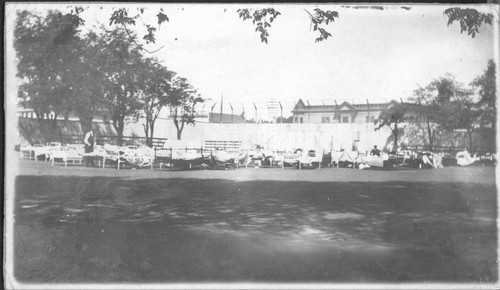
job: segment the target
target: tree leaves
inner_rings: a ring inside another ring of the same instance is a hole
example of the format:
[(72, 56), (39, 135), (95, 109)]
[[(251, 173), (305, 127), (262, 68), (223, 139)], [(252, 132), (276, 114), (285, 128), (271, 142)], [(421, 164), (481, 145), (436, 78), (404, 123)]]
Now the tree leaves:
[(169, 20), (168, 16), (161, 11), (156, 15), (158, 20), (158, 24), (159, 26), (164, 22), (166, 21), (169, 22)]
[(493, 60), (489, 60), (487, 67), (483, 74), (477, 77), (472, 81), (470, 85), (474, 87), (477, 91), (480, 97), (478, 105), (484, 113), (484, 114), (481, 120), (482, 125), (491, 126), (492, 128), (496, 128), (497, 111), (496, 100), (497, 102), (496, 89), (496, 81), (497, 79), (495, 62)]
[(249, 9), (238, 9), (237, 12), (240, 18), (244, 21), (251, 19), (253, 24), (256, 26), (255, 31), (260, 33), (260, 38), (262, 42), (267, 44), (269, 35), (268, 30), (271, 26), (271, 24), (281, 13), (272, 8), (267, 8), (263, 9), (259, 9), (255, 10)]
[(133, 17), (129, 17), (128, 14), (128, 10), (125, 8), (119, 8), (113, 12), (109, 20), (110, 20), (109, 26), (110, 25), (111, 26), (114, 24), (131, 25), (135, 25), (135, 20), (138, 16)]
[(479, 33), (479, 29), (483, 22), (491, 25), (493, 21), (493, 15), (491, 14), (482, 13), (475, 9), (454, 7), (446, 9), (443, 14), (447, 16), (448, 20), (447, 24), (448, 26), (452, 25), (455, 21), (459, 22), (461, 28), (460, 33), (466, 32), (473, 38)]
[(406, 119), (406, 114), (408, 107), (404, 104), (395, 104), (382, 111), (376, 122), (376, 131), (386, 126), (392, 130), (400, 123), (404, 122)]
[[(143, 15), (146, 9), (144, 8), (138, 8), (138, 13), (132, 16), (129, 16), (128, 9), (124, 8), (119, 8), (114, 10), (110, 18), (110, 27), (114, 24), (123, 26), (129, 35), (131, 40), (136, 44), (139, 49), (145, 51), (149, 53), (153, 53), (161, 49), (163, 46), (153, 51), (146, 50), (143, 45), (137, 42), (136, 38), (131, 35), (126, 25), (136, 26), (136, 19), (140, 18), (142, 22), (142, 18), (141, 15)], [(149, 24), (144, 23), (147, 33), (141, 38), (148, 44), (156, 42), (156, 34), (157, 28)], [(168, 15), (164, 13), (163, 8), (160, 8), (158, 14), (156, 14), (157, 21), (158, 25), (158, 29), (160, 28), (162, 23), (169, 21)]]
[(324, 11), (318, 8), (314, 8), (314, 15), (305, 9), (304, 9), (308, 14), (311, 20), (312, 27), (313, 31), (319, 31), (320, 35), (315, 40), (316, 43), (325, 40), (329, 37), (331, 37), (330, 33), (320, 26), (322, 24), (328, 25), (330, 22), (334, 22), (335, 18), (339, 18), (339, 13), (336, 11)]
[(156, 28), (149, 25), (145, 26), (147, 27), (148, 34), (144, 35), (143, 38), (146, 42), (147, 43), (155, 43), (155, 34)]

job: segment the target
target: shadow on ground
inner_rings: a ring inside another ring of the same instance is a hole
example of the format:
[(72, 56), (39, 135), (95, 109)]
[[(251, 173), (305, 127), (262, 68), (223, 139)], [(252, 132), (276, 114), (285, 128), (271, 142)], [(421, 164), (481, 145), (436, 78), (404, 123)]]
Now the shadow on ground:
[(242, 181), (187, 179), (165, 179), (131, 180), (107, 177), (19, 176), (16, 181), (15, 222), (15, 275), (20, 281), (27, 282), (277, 282), (456, 282), (489, 283), (497, 280), (496, 186), (492, 185), (443, 183), (381, 182), (358, 183), (285, 181)]

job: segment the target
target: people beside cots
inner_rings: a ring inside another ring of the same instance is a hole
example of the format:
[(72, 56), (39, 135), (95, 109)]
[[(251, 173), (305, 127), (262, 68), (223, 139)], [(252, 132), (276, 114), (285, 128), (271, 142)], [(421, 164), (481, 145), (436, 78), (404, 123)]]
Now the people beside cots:
[[(375, 145), (369, 152), (361, 153), (357, 151), (330, 151), (326, 153), (322, 150), (305, 150), (301, 148), (285, 151), (276, 151), (266, 150), (260, 146), (234, 151), (212, 150), (212, 157), (221, 164), (234, 164), (236, 168), (242, 166), (265, 167), (281, 166), (286, 167), (292, 165), (298, 168), (318, 167), (318, 163), (322, 167), (334, 166), (342, 162), (353, 163), (348, 167), (361, 169), (374, 168), (438, 169), (447, 166), (496, 165), (496, 154), (488, 153), (482, 155), (472, 154), (467, 150), (461, 151), (452, 155), (444, 153), (427, 151), (401, 150), (390, 153), (386, 150), (382, 151)], [(83, 139), (84, 144), (64, 145), (56, 142), (52, 142), (45, 145), (39, 144), (19, 148), (25, 156), (29, 156), (39, 160), (49, 160), (49, 157), (56, 158), (58, 150), (68, 152), (60, 155), (82, 156), (82, 160), (87, 167), (95, 166), (95, 159), (101, 161), (100, 157), (107, 161), (112, 160), (122, 162), (136, 168), (151, 166), (155, 156), (155, 149), (145, 146), (119, 146), (107, 144), (101, 145), (96, 145), (96, 139), (93, 131), (88, 129)], [(199, 149), (191, 149), (183, 146), (171, 156), (178, 159), (192, 159), (200, 154)], [(298, 164), (304, 165), (299, 167)], [(168, 144), (173, 148), (172, 144)]]
[(86, 168), (87, 167), (94, 167), (94, 161), (95, 159), (93, 155), (95, 146), (96, 146), (96, 140), (94, 136), (94, 134), (91, 128), (85, 133), (84, 137), (85, 153), (84, 159)]
[(381, 151), (377, 148), (377, 145), (374, 145), (374, 148), (371, 150), (370, 155), (373, 156), (379, 156), (381, 155)]

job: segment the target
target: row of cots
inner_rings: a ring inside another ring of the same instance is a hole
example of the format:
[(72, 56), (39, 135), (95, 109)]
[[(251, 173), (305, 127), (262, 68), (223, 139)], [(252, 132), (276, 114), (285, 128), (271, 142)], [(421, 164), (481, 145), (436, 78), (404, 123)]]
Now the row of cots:
[[(67, 166), (68, 162), (81, 164), (85, 158), (93, 158), (102, 169), (108, 164), (116, 165), (117, 170), (124, 167), (137, 168), (144, 168), (148, 167), (152, 169), (161, 168), (191, 168), (204, 167), (213, 169), (224, 168), (247, 167), (251, 165), (258, 167), (266, 166), (281, 167), (294, 166), (299, 169), (306, 167), (319, 167), (323, 165), (337, 165), (344, 163), (356, 164), (357, 168), (362, 169), (372, 167), (384, 167), (391, 157), (390, 155), (372, 156), (355, 151), (334, 151), (328, 153), (329, 158), (325, 164), (324, 152), (317, 150), (293, 150), (295, 152), (255, 150), (246, 150), (230, 151), (202, 148), (173, 148), (138, 146), (118, 146), (107, 144), (97, 145), (92, 153), (85, 153), (83, 144), (71, 144), (63, 145), (57, 141), (43, 145), (24, 146), (20, 148), (20, 157), (38, 160), (50, 161), (53, 166), (58, 163), (63, 163)], [(442, 154), (429, 153), (418, 156), (420, 165), (426, 165), (432, 168), (442, 168)], [(479, 157), (473, 157), (466, 152), (459, 152), (456, 156), (457, 164), (464, 166), (469, 165), (479, 160)], [(412, 152), (402, 152), (401, 160), (409, 159), (418, 160)]]

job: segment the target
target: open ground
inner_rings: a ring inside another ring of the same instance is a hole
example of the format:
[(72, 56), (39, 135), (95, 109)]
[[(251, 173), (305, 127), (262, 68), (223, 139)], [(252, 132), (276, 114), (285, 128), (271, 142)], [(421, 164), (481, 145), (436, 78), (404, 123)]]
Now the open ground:
[(47, 163), (21, 160), (19, 164), (20, 173), (16, 178), (14, 240), (14, 275), (20, 282), (37, 283), (91, 283), (113, 282), (142, 283), (209, 282), (276, 282), (381, 283), (422, 282), (492, 283), (498, 281), (497, 248), (497, 199), (494, 167), (481, 167), (394, 171), (327, 168), (311, 170), (277, 169), (256, 169), (177, 171), (125, 170), (51, 166)]

